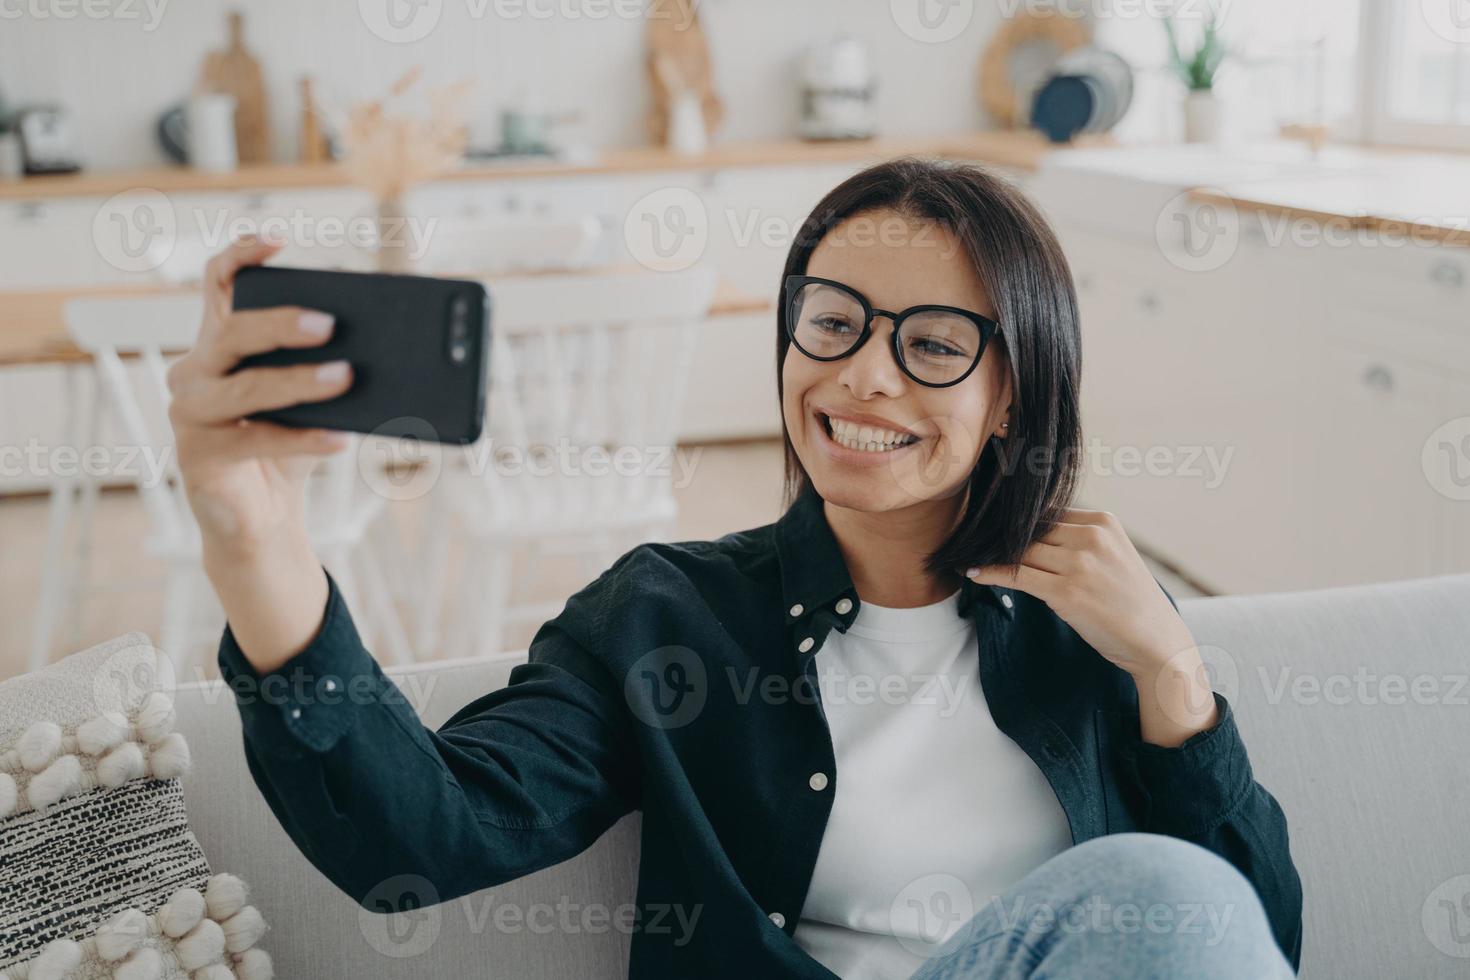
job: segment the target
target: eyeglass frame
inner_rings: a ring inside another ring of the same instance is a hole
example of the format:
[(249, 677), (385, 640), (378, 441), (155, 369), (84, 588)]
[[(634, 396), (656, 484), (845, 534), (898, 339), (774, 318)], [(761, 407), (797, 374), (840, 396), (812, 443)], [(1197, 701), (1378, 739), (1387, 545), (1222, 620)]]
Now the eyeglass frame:
[[(864, 295), (847, 284), (826, 278), (803, 275), (788, 275), (783, 284), (783, 310), (788, 340), (805, 356), (820, 362), (830, 362), (850, 357), (866, 343), (873, 333), (872, 326), (875, 317), (882, 316), (889, 318), (893, 324), (890, 348), (896, 363), (904, 374), (916, 383), (929, 388), (946, 388), (959, 384), (972, 374), (981, 361), (990, 340), (1000, 329), (1000, 323), (992, 318), (963, 308), (936, 304), (924, 304), (910, 307), (896, 313), (874, 307)], [(926, 381), (916, 376), (904, 362), (899, 345), (902, 322), (911, 315), (936, 311), (957, 314), (974, 321), (980, 332), (980, 347), (971, 365), (958, 377), (951, 381), (940, 383)], [(863, 308), (865, 316), (862, 331), (850, 348), (838, 355), (825, 357), (809, 353), (797, 340), (792, 307), (799, 289), (811, 284), (819, 284), (837, 288), (857, 300)]]

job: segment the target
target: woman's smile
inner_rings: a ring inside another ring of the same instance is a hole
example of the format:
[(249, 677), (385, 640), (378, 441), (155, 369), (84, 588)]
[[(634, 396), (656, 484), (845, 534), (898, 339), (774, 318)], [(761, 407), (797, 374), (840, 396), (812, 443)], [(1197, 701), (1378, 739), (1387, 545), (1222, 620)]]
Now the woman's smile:
[(918, 444), (924, 438), (910, 430), (868, 417), (818, 409), (812, 415), (819, 433), (816, 441), (830, 454), (839, 461), (848, 461), (863, 465), (881, 461), (890, 461)]

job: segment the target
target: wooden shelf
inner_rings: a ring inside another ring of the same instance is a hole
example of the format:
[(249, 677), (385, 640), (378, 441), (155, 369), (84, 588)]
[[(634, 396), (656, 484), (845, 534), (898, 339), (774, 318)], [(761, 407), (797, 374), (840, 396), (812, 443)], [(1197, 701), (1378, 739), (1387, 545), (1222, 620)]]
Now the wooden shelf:
[[(1044, 156), (1060, 147), (1034, 131), (989, 131), (937, 137), (895, 138), (833, 142), (777, 141), (721, 144), (700, 155), (687, 156), (652, 147), (610, 149), (594, 160), (580, 161), (525, 158), (500, 162), (468, 161), (464, 166), (437, 179), (444, 181), (514, 179), (667, 171), (709, 170), (732, 167), (775, 166), (873, 160), (909, 154), (979, 161), (1022, 170), (1036, 170)], [(175, 166), (30, 177), (13, 181), (0, 181), (0, 200), (29, 200), (81, 196), (111, 196), (120, 192), (147, 188), (166, 192), (219, 192), (297, 188), (351, 186), (345, 170), (337, 163), (307, 164), (285, 163), (242, 167), (229, 173), (212, 173)], [(1097, 140), (1079, 145), (1100, 145)]]

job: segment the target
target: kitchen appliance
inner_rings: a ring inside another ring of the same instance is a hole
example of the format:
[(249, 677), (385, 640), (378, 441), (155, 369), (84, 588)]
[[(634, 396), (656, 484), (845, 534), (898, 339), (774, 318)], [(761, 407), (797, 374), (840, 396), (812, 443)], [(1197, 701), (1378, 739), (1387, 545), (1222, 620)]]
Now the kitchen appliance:
[(811, 140), (871, 139), (877, 132), (876, 81), (871, 53), (864, 40), (849, 34), (839, 34), (816, 43), (806, 51), (802, 68), (802, 103), (800, 131), (803, 138)]
[(19, 136), (25, 171), (27, 175), (68, 173), (81, 169), (74, 124), (70, 112), (59, 106), (36, 106), (20, 110), (17, 115), (16, 130)]

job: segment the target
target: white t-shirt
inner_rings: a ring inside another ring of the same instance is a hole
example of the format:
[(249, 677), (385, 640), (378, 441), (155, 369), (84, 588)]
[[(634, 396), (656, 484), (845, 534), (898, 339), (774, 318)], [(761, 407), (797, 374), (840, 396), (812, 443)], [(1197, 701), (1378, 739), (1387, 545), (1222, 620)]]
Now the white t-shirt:
[(863, 602), (846, 635), (833, 629), (817, 657), (818, 682), (835, 749), (835, 796), (810, 887), (794, 937), (809, 954), (845, 980), (907, 978), (948, 938), (1003, 890), (1073, 843), (1065, 813), (1041, 770), (993, 721), (980, 684), (976, 629), (972, 620), (958, 615), (959, 592), (925, 607), (896, 609)]

